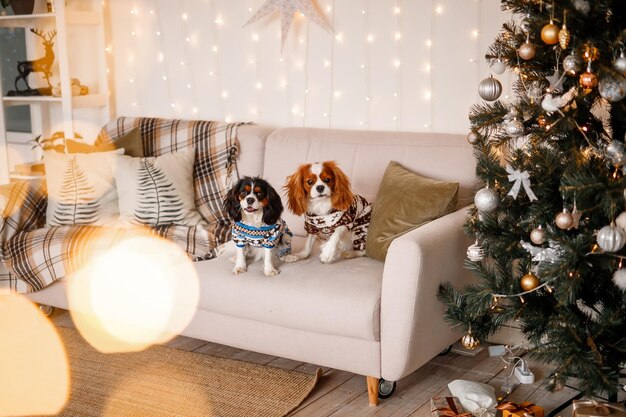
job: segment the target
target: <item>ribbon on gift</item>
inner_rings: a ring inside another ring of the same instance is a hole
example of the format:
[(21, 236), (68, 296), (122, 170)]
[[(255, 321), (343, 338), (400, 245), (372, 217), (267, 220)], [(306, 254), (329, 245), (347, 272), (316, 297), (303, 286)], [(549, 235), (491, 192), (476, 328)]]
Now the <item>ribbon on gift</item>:
[(514, 169), (509, 165), (507, 163), (506, 170), (509, 173), (508, 178), (510, 182), (514, 182), (512, 189), (509, 191), (508, 195), (509, 195), (516, 199), (520, 190), (522, 185), (530, 201), (534, 201), (538, 199), (532, 190), (530, 186), (530, 174), (526, 171), (521, 172), (520, 170)]
[(536, 411), (531, 408), (536, 405), (532, 403), (528, 403), (518, 404), (513, 402), (505, 401), (496, 406), (496, 409), (503, 411), (507, 411), (512, 414), (517, 413), (521, 411), (526, 415), (534, 416)]
[(593, 400), (580, 400), (576, 401), (573, 401), (573, 416), (599, 417), (603, 417), (611, 415), (618, 416), (626, 416), (626, 409), (622, 406), (611, 403), (599, 403)]
[(472, 414), (468, 412), (459, 413), (459, 412), (454, 402), (450, 397), (445, 397), (448, 404), (448, 407), (437, 408), (430, 411), (439, 411), (439, 416), (454, 417), (472, 417)]

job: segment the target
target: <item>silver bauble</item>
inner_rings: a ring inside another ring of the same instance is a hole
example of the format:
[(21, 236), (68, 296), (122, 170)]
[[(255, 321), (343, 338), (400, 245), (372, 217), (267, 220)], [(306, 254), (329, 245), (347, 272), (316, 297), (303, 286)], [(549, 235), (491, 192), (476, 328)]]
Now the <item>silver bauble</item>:
[(484, 257), (484, 250), (477, 240), (475, 243), (468, 247), (467, 252), (467, 256), (470, 261), (477, 262), (482, 261)]
[(500, 82), (492, 76), (481, 81), (478, 87), (478, 90), (480, 97), (487, 101), (493, 101), (498, 99), (502, 91), (502, 86)]
[(617, 287), (621, 289), (622, 291), (626, 291), (626, 269), (619, 269), (614, 273), (613, 277), (613, 281)]
[(480, 212), (487, 213), (491, 212), (497, 209), (499, 205), (500, 199), (498, 193), (494, 190), (490, 188), (486, 187), (478, 191), (475, 196), (474, 201), (476, 207)]
[(524, 126), (522, 122), (515, 118), (509, 121), (510, 122), (505, 123), (504, 128), (507, 135), (513, 138), (519, 137), (523, 135), (524, 133)]
[(491, 67), (494, 73), (499, 74), (501, 74), (505, 71), (506, 67), (505, 63), (500, 59), (497, 60), (497, 61), (493, 63), (492, 67)]
[(526, 60), (530, 60), (534, 58), (536, 53), (536, 47), (533, 43), (525, 42), (519, 47), (518, 52), (519, 56), (523, 59)]
[(613, 65), (616, 70), (622, 72), (622, 73), (626, 73), (626, 56), (624, 56), (624, 52), (622, 51), (620, 55), (615, 61)]
[(545, 243), (546, 239), (546, 234), (544, 229), (540, 226), (531, 231), (530, 235), (530, 239), (534, 244), (539, 245)]
[(619, 72), (606, 68), (601, 74), (598, 84), (598, 90), (601, 96), (611, 102), (621, 101), (626, 95), (626, 77)]
[(473, 145), (474, 144), (478, 141), (480, 137), (478, 133), (477, 132), (472, 130), (472, 131), (469, 132), (467, 136), (467, 141), (471, 144)]
[(613, 224), (605, 226), (598, 231), (597, 238), (597, 242), (600, 247), (607, 252), (614, 252), (618, 251), (623, 248), (626, 241), (626, 235), (624, 231), (613, 223)]
[(583, 58), (573, 53), (564, 58), (562, 65), (564, 70), (567, 74), (572, 75), (581, 70), (583, 66)]
[(624, 143), (620, 141), (616, 140), (612, 140), (607, 146), (605, 151), (607, 156), (611, 161), (615, 165), (622, 166), (626, 161), (625, 159), (626, 155), (626, 151)]

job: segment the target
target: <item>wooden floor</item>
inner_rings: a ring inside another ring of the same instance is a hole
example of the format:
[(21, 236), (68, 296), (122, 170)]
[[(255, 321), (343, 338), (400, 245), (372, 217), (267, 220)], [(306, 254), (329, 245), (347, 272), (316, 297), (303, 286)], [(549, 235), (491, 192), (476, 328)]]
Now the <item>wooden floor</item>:
[[(348, 372), (325, 368), (321, 379), (312, 393), (290, 417), (338, 417), (342, 416), (351, 417), (373, 416), (378, 417), (430, 417), (430, 397), (435, 396), (450, 395), (446, 385), (452, 380), (459, 379), (478, 381), (492, 385), (498, 393), (502, 384), (510, 373), (510, 369), (504, 369), (504, 364), (500, 357), (489, 357), (485, 349), (475, 357), (466, 356), (453, 353), (437, 357), (410, 375), (397, 382), (397, 389), (392, 397), (381, 401), (378, 407), (369, 407), (365, 377)], [(315, 373), (319, 366), (261, 354), (180, 336), (165, 345), (178, 349), (228, 358), (233, 358), (246, 361), (310, 373)], [(530, 401), (543, 407), (547, 414), (574, 395), (575, 391), (567, 388), (555, 393), (547, 392), (542, 384), (545, 373), (540, 366), (529, 361), (531, 369), (536, 375), (536, 384), (520, 385), (505, 399), (514, 402)], [(57, 310), (51, 319), (58, 327), (74, 327), (68, 312), (63, 310)], [(559, 415), (571, 417), (571, 408), (567, 408)]]

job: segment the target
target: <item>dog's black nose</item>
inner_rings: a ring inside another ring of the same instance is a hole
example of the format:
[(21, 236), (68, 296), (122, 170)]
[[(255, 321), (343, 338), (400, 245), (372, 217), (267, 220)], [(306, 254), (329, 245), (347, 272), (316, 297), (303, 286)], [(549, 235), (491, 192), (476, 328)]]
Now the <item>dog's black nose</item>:
[(320, 194), (324, 192), (325, 186), (323, 185), (319, 185), (315, 187), (317, 188), (316, 189), (319, 194), (320, 192)]
[(250, 205), (254, 204), (255, 200), (253, 197), (247, 197), (246, 200), (247, 204)]

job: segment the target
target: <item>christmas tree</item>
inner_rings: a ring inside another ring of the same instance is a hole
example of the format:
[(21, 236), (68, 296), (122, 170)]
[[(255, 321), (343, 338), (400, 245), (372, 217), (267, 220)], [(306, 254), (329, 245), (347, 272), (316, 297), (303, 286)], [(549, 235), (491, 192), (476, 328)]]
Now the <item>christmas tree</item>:
[(569, 376), (585, 395), (616, 394), (620, 387), (618, 377), (626, 361), (626, 252), (625, 172), (626, 94), (626, 0), (503, 0), (502, 9), (512, 13), (513, 19), (505, 24), (485, 56), (496, 76), (508, 69), (514, 76), (514, 98), (506, 102), (498, 100), (503, 86), (492, 76), (479, 83), (479, 94), (485, 101), (470, 110), (471, 131), (468, 136), (477, 160), (476, 173), (483, 187), (476, 193), (475, 204), (465, 224), (465, 231), (477, 240), (469, 249), (466, 265), (478, 275), (477, 283), (459, 291), (446, 284), (440, 288), (439, 299), (446, 304), (446, 319), (452, 324), (465, 326), (467, 333), (462, 342), (469, 347), (485, 339), (504, 324), (514, 322), (522, 329), (531, 355), (554, 367), (549, 379), (549, 388), (558, 390)]

